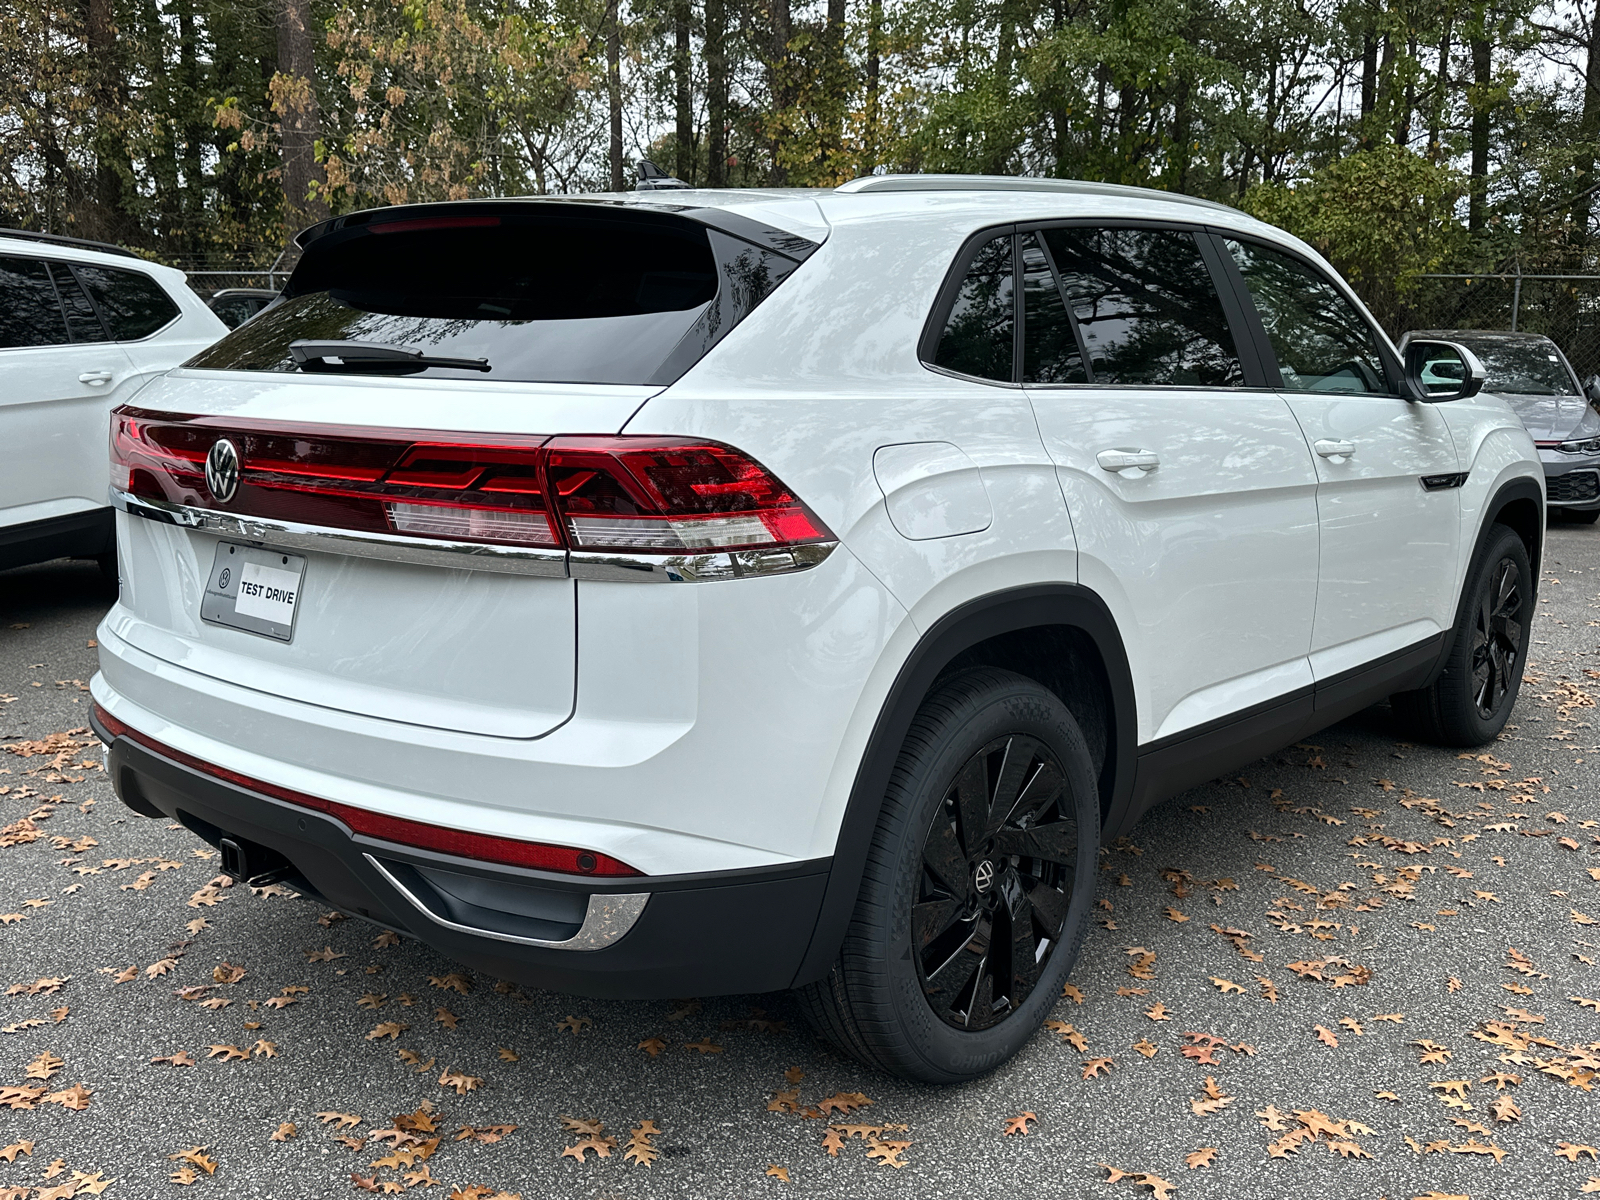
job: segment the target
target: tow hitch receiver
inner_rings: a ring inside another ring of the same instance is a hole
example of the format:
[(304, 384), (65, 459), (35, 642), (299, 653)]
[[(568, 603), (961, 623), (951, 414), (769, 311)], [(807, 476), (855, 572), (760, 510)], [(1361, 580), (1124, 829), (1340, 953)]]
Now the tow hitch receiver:
[(250, 886), (261, 887), (285, 878), (294, 873), (294, 868), (282, 855), (268, 848), (246, 840), (223, 835), (217, 842), (223, 873)]

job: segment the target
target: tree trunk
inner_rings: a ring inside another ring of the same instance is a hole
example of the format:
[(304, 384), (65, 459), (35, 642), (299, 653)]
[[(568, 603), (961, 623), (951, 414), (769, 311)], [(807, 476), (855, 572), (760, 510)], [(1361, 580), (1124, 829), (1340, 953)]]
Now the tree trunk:
[(1429, 130), (1429, 159), (1436, 163), (1442, 160), (1441, 126), (1450, 88), (1449, 67), (1452, 44), (1452, 25), (1453, 13), (1447, 14), (1438, 49), (1438, 69), (1431, 108)]
[[(1416, 108), (1417, 98), (1414, 78), (1408, 75), (1403, 97), (1402, 108), (1395, 125), (1395, 143), (1402, 147), (1408, 146), (1411, 137), (1413, 117)], [(1408, 55), (1413, 61), (1417, 60), (1419, 49), (1417, 39), (1413, 37), (1408, 40)]]
[(726, 0), (705, 0), (705, 21), (704, 50), (707, 78), (707, 187), (718, 188), (727, 186), (727, 112), (729, 97), (729, 83), (726, 50), (727, 22)]
[(788, 171), (782, 160), (784, 133), (794, 99), (790, 76), (789, 43), (792, 36), (790, 0), (770, 0), (771, 37), (769, 74), (773, 121), (769, 136), (771, 160), (768, 179), (768, 186), (781, 187), (788, 185)]
[(844, 122), (846, 99), (850, 91), (846, 78), (845, 39), (846, 0), (827, 0), (823, 42), (824, 57), (822, 86), (824, 110), (821, 146), (825, 161), (839, 151), (843, 144)]
[(1486, 29), (1480, 25), (1470, 42), (1474, 85), (1479, 91), (1473, 103), (1470, 132), (1470, 168), (1469, 231), (1479, 231), (1485, 226), (1491, 126), (1491, 110), (1482, 93), (1492, 84), (1492, 47), (1486, 36)]
[(95, 213), (84, 233), (114, 241), (125, 237), (132, 231), (133, 217), (127, 210), (126, 201), (132, 170), (126, 142), (119, 132), (126, 100), (112, 0), (87, 0), (86, 38), (92, 75), (91, 92), (95, 110), (95, 165), (93, 195)]
[(880, 127), (881, 117), (881, 34), (883, 13), (882, 0), (870, 0), (867, 37), (866, 72), (866, 152), (864, 165), (869, 171), (880, 164), (882, 151)]
[[(1574, 162), (1576, 191), (1570, 210), (1572, 240), (1580, 251), (1588, 247), (1589, 228), (1595, 205), (1594, 191), (1597, 184), (1595, 146), (1600, 139), (1600, 44), (1600, 5), (1595, 5), (1585, 40), (1584, 98), (1578, 127), (1574, 132), (1573, 143), (1580, 148)], [(1574, 264), (1576, 270), (1593, 270), (1590, 266)], [(1580, 7), (1578, 19), (1582, 20), (1582, 11)]]
[(609, 143), (610, 191), (617, 192), (625, 190), (623, 171), (622, 108), (620, 68), (621, 42), (620, 29), (619, 0), (607, 0), (605, 21), (606, 27), (606, 72), (610, 138)]
[(279, 0), (277, 19), (277, 73), (289, 84), (280, 118), (284, 223), (291, 227), (315, 223), (329, 216), (329, 206), (319, 186), (313, 195), (313, 184), (322, 184), (326, 179), (315, 157), (315, 144), (320, 135), (320, 116), (315, 85), (314, 45), (310, 29), (310, 0)]
[(673, 0), (672, 13), (674, 32), (674, 56), (673, 63), (675, 90), (676, 143), (676, 174), (679, 179), (690, 184), (695, 183), (696, 150), (693, 126), (693, 98), (691, 44), (691, 11), (690, 0)]
[(1378, 83), (1378, 40), (1369, 33), (1363, 36), (1361, 92), (1361, 116), (1364, 118), (1373, 112), (1376, 106)]
[(197, 36), (193, 3), (186, 0), (178, 8), (181, 100), (182, 119), (180, 127), (182, 138), (184, 244), (190, 256), (200, 252), (205, 186), (202, 153), (207, 130), (198, 118), (203, 104), (197, 48)]

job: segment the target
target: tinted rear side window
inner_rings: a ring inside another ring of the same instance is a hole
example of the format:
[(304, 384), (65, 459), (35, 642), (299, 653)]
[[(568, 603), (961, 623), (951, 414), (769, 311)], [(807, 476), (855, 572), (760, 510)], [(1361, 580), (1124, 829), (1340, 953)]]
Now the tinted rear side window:
[(979, 249), (963, 279), (936, 350), (934, 364), (956, 373), (1009, 382), (1013, 379), (1015, 310), (1012, 238), (1009, 233), (990, 240)]
[(68, 266), (60, 262), (51, 264), (51, 271), (68, 323), (73, 342), (101, 342), (107, 340), (107, 335), (89, 298)]
[(1055, 273), (1036, 234), (1024, 234), (1020, 242), (1025, 318), (1022, 382), (1055, 384), (1088, 382), (1083, 359)]
[(1229, 326), (1209, 270), (1190, 232), (1141, 228), (1105, 229), (1073, 227), (1046, 230), (1044, 236), (1059, 271), (1090, 358), (1090, 371), (1094, 384), (1218, 386), (1243, 386), (1243, 371)]
[(47, 265), (39, 260), (0, 256), (0, 348), (16, 348), (62, 344), (70, 340), (67, 325)]
[(98, 306), (114, 340), (136, 340), (154, 333), (179, 315), (179, 308), (154, 279), (143, 273), (99, 266), (78, 266), (77, 273)]
[(192, 367), (271, 371), (305, 370), (291, 350), (292, 342), (356, 342), (419, 351), (428, 357), (487, 361), (487, 371), (324, 359), (315, 370), (524, 381), (631, 384), (668, 383), (682, 374), (797, 267), (799, 261), (686, 218), (666, 214), (573, 205), (526, 205), (386, 211), (312, 241), (284, 292), (284, 299), (189, 362)]

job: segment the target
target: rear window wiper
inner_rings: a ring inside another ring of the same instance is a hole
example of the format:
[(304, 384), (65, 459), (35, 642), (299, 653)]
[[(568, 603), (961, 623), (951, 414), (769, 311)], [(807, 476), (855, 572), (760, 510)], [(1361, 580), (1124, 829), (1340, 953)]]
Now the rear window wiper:
[(459, 358), (432, 355), (402, 346), (358, 341), (322, 341), (301, 339), (290, 343), (289, 352), (302, 371), (321, 371), (368, 370), (376, 372), (407, 373), (433, 367), (489, 372), (491, 368), (487, 358)]

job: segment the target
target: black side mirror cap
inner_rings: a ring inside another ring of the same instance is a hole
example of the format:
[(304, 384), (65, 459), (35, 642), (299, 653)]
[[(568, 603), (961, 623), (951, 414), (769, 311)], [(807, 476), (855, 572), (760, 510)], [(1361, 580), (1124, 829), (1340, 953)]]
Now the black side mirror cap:
[[(1404, 386), (1407, 399), (1417, 402), (1438, 403), (1473, 398), (1483, 389), (1487, 377), (1485, 368), (1475, 354), (1463, 345), (1440, 339), (1410, 339), (1404, 346)], [(1439, 372), (1434, 372), (1435, 378), (1432, 382), (1424, 379), (1425, 370), (1430, 364), (1455, 359), (1447, 364), (1450, 369), (1449, 387), (1441, 385)]]

